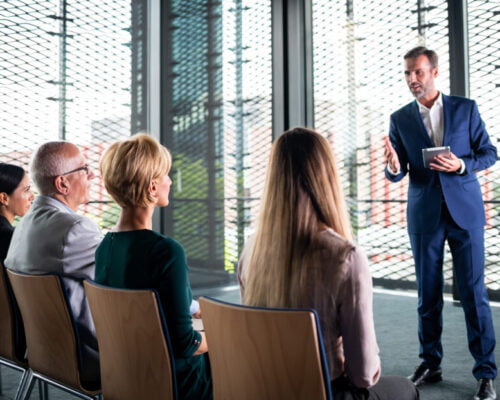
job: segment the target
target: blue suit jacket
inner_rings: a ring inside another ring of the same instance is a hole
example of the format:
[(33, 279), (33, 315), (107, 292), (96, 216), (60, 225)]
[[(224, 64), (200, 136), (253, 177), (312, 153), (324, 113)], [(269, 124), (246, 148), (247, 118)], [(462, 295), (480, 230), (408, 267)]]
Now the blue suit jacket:
[(441, 211), (441, 200), (443, 196), (453, 220), (463, 229), (470, 229), (484, 226), (486, 222), (481, 189), (475, 173), (494, 164), (497, 159), (497, 149), (492, 144), (479, 114), (477, 104), (472, 100), (460, 97), (443, 95), (444, 133), (443, 146), (450, 146), (452, 152), (464, 161), (466, 168), (464, 175), (438, 172), (423, 167), (422, 149), (434, 146), (424, 126), (416, 101), (411, 102), (391, 115), (389, 136), (392, 144), (398, 155), (402, 169), (398, 175), (391, 175), (386, 168), (385, 175), (391, 181), (396, 182), (400, 180), (408, 173), (410, 178), (408, 193), (407, 220), (409, 233), (425, 233), (432, 232), (439, 222)]

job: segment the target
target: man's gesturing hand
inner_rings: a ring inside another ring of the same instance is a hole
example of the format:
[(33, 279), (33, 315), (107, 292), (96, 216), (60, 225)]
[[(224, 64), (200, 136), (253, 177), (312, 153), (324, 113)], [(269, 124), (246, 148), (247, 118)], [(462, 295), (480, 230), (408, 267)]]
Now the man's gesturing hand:
[(392, 145), (388, 136), (385, 136), (384, 139), (384, 154), (386, 161), (388, 164), (392, 172), (398, 172), (400, 169), (400, 164), (398, 156)]

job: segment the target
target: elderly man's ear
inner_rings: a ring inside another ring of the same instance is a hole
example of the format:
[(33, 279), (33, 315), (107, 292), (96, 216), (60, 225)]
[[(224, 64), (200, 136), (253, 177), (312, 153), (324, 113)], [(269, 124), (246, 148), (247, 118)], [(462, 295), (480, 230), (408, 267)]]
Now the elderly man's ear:
[(69, 182), (66, 178), (65, 176), (57, 176), (54, 180), (54, 186), (57, 192), (64, 195), (67, 195), (69, 191)]

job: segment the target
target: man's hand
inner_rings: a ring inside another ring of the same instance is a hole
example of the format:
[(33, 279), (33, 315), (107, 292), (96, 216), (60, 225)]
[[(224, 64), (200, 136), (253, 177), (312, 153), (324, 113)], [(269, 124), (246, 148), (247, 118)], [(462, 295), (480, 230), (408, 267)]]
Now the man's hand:
[(384, 154), (386, 161), (390, 168), (392, 172), (398, 172), (400, 169), (400, 164), (398, 156), (392, 145), (388, 136), (385, 136), (384, 139)]
[(457, 156), (450, 152), (449, 155), (438, 155), (434, 157), (433, 162), (429, 164), (430, 169), (442, 172), (446, 172), (450, 173), (459, 171), (461, 169), (462, 165), (459, 158)]

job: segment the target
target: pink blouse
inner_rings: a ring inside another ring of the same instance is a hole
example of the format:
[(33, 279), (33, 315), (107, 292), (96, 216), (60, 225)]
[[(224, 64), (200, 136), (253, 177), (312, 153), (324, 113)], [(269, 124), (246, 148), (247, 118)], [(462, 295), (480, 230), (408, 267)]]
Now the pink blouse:
[[(338, 281), (338, 290), (335, 300), (336, 310), (316, 310), (320, 316), (323, 337), (332, 380), (344, 374), (356, 387), (368, 387), (377, 383), (381, 372), (379, 353), (375, 332), (372, 305), (372, 282), (367, 257), (361, 249), (353, 245), (341, 266), (336, 265), (331, 255), (336, 251), (328, 251), (329, 248), (333, 250), (345, 245), (345, 240), (330, 228), (320, 233), (320, 239), (323, 246), (328, 247), (317, 256), (321, 257), (321, 264), (329, 274), (325, 274)], [(246, 275), (244, 257), (245, 250), (240, 260), (238, 275), (243, 298), (244, 283)], [(331, 315), (331, 321), (325, 320), (324, 315)], [(315, 290), (326, 285), (317, 285)], [(335, 283), (332, 281), (332, 291)], [(332, 293), (325, 293), (326, 297)], [(327, 327), (328, 322), (333, 325)]]

